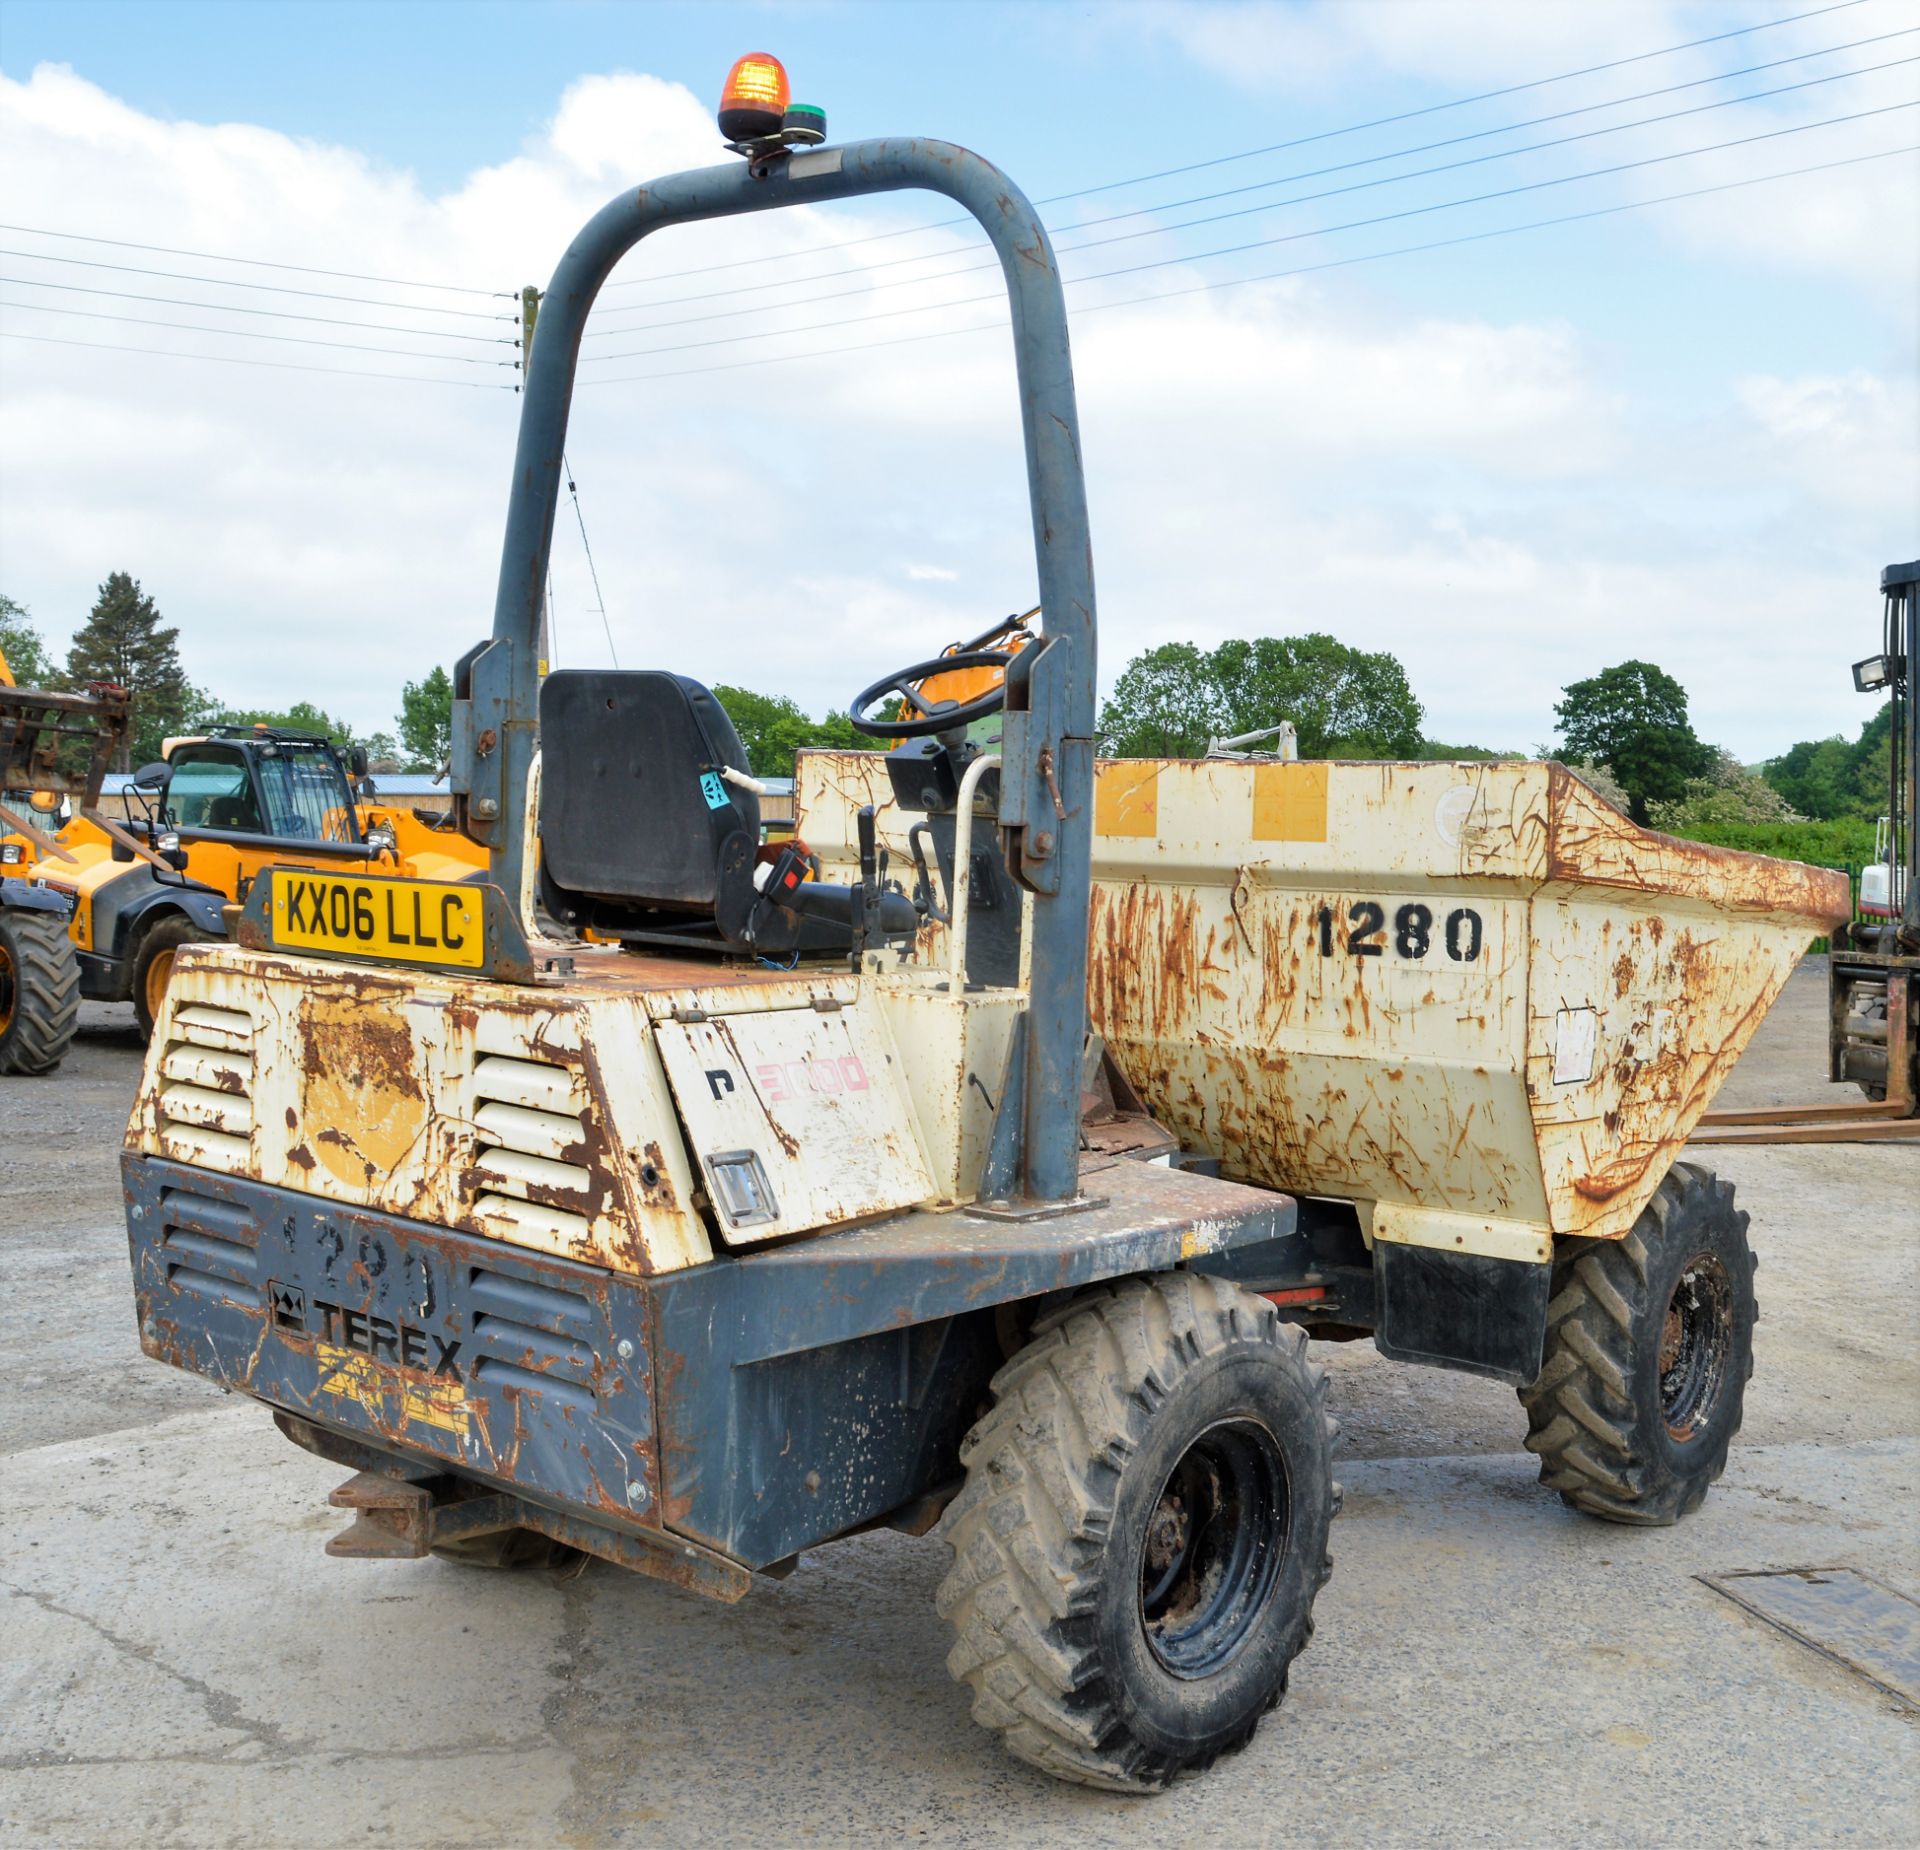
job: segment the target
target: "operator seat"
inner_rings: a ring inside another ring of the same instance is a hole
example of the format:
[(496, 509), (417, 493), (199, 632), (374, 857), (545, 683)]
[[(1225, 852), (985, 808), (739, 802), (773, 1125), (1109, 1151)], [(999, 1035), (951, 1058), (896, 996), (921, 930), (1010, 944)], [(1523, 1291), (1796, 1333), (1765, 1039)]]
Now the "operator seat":
[[(852, 946), (856, 888), (810, 880), (796, 879), (776, 894), (769, 870), (765, 894), (754, 882), (761, 830), (757, 795), (723, 775), (746, 768), (746, 754), (729, 716), (705, 685), (664, 671), (556, 671), (541, 690), (540, 888), (542, 901), (556, 920), (635, 944), (770, 954), (846, 950)], [(872, 932), (883, 937), (911, 933), (920, 922), (912, 903), (896, 891), (874, 891), (865, 912)]]
[(760, 829), (758, 796), (724, 779), (722, 769), (746, 770), (747, 756), (729, 716), (705, 685), (664, 671), (570, 671), (550, 673), (541, 687), (541, 892), (550, 912), (565, 922), (630, 935), (715, 944), (740, 938), (757, 896), (751, 882)]

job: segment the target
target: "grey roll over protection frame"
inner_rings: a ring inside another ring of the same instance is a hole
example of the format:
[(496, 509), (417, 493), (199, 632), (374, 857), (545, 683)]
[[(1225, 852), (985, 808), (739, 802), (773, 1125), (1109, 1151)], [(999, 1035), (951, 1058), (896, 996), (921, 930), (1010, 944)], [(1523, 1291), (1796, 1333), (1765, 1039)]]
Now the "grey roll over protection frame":
[(1029, 202), (999, 169), (957, 145), (888, 137), (751, 165), (743, 162), (674, 175), (618, 195), (576, 235), (549, 283), (527, 369), (492, 638), (461, 661), (456, 680), (452, 783), (463, 828), (490, 850), (492, 877), (516, 907), (522, 890), (530, 770), (536, 742), (541, 614), (578, 351), (588, 312), (613, 266), (646, 235), (672, 224), (915, 188), (949, 196), (977, 219), (998, 253), (1009, 297), (1043, 626), (1043, 645), (1022, 653), (1009, 673), (999, 811), (1010, 866), (1034, 895), (1023, 1117), (1015, 1190), (1032, 1201), (1062, 1201), (1077, 1193), (1080, 1073), (1085, 1031), (1086, 931), (1089, 911), (1096, 623), (1090, 544), (1064, 300), (1051, 241)]

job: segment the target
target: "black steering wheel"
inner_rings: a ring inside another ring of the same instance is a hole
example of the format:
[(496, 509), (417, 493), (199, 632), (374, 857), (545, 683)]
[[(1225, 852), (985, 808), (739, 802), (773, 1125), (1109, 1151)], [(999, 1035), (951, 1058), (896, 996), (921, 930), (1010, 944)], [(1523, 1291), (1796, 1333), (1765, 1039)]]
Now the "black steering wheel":
[[(1015, 658), (1016, 651), (983, 648), (963, 650), (913, 665), (876, 681), (853, 700), (848, 710), (849, 722), (863, 735), (876, 738), (912, 738), (932, 736), (960, 729), (1001, 710), (1005, 700), (1005, 680), (965, 703), (946, 701), (928, 703), (919, 692), (920, 683), (941, 674), (970, 669), (999, 668), (1003, 673)], [(905, 701), (918, 717), (870, 716), (866, 710), (888, 697)]]

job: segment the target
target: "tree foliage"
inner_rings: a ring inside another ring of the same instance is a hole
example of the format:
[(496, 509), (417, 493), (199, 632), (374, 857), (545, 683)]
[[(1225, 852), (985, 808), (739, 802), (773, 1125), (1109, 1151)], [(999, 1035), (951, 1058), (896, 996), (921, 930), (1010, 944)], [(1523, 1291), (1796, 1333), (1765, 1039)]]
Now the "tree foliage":
[(274, 729), (318, 734), (342, 745), (353, 743), (354, 731), (349, 721), (327, 713), (312, 703), (301, 701), (284, 710), (222, 708), (212, 715), (210, 723), (234, 726), (251, 726), (263, 724)]
[(16, 684), (23, 688), (47, 688), (55, 685), (56, 671), (27, 607), (0, 593), (0, 655), (4, 655)]
[(1167, 643), (1135, 657), (1120, 674), (1099, 721), (1104, 750), (1120, 757), (1200, 757), (1213, 737), (1228, 737), (1292, 721), (1303, 758), (1410, 758), (1420, 753), (1422, 710), (1397, 659), (1389, 653), (1357, 650), (1322, 632), (1293, 637), (1229, 640), (1208, 653), (1189, 643)]
[(1857, 742), (1837, 736), (1817, 741), (1801, 741), (1763, 767), (1766, 780), (1792, 808), (1814, 819), (1874, 818), (1887, 807), (1892, 706), (1889, 701), (1866, 723)]
[(1705, 775), (1688, 780), (1679, 798), (1650, 804), (1649, 819), (1653, 826), (1670, 833), (1686, 833), (1697, 828), (1727, 825), (1790, 823), (1804, 820), (1771, 785), (1728, 752), (1717, 750)]
[(65, 664), (65, 679), (76, 687), (97, 679), (125, 687), (133, 697), (131, 739), (122, 752), (121, 770), (159, 758), (165, 737), (192, 730), (203, 719), (208, 702), (187, 680), (178, 655), (178, 627), (165, 625), (154, 601), (128, 573), (114, 571), (103, 584), (87, 620), (74, 635)]
[(847, 750), (875, 750), (876, 742), (857, 732), (845, 714), (835, 709), (819, 720), (811, 719), (795, 701), (785, 695), (768, 695), (720, 683), (711, 690), (734, 723), (749, 761), (745, 768), (759, 777), (792, 777), (797, 750), (807, 747)]
[(444, 667), (436, 665), (421, 681), (405, 683), (402, 693), (402, 707), (396, 721), (404, 770), (437, 773), (447, 764), (451, 754), (453, 688), (451, 678)]
[(1627, 793), (1633, 820), (1647, 823), (1650, 804), (1682, 798), (1690, 779), (1706, 776), (1714, 762), (1712, 750), (1695, 736), (1688, 714), (1687, 695), (1677, 680), (1652, 664), (1632, 659), (1565, 687), (1555, 710), (1564, 755), (1605, 764)]

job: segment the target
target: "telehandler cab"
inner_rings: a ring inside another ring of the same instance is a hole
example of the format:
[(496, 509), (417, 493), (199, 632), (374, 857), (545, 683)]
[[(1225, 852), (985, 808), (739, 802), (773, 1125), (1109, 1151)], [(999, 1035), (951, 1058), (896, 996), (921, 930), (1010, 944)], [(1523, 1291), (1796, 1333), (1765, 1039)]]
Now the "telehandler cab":
[(258, 724), (215, 727), (204, 735), (168, 740), (163, 758), (136, 770), (128, 786), (128, 802), (143, 812), (121, 828), (91, 804), (62, 828), (29, 874), (33, 884), (65, 900), (83, 998), (132, 1003), (142, 1035), (149, 1035), (180, 947), (225, 939), (228, 916), (267, 867), (365, 871), (458, 881), (484, 871), (486, 855), (448, 823), (368, 796), (366, 753), (312, 733)]
[[(547, 291), (522, 410), (492, 636), (457, 666), (454, 782), (462, 826), (491, 852), (487, 885), (263, 871), (229, 945), (183, 948), (149, 1050), (123, 1164), (142, 1347), (267, 1404), (289, 1439), (353, 1472), (331, 1499), (354, 1518), (331, 1554), (513, 1562), (558, 1543), (729, 1601), (819, 1543), (882, 1525), (921, 1535), (942, 1519), (954, 1559), (937, 1598), (976, 1718), (1034, 1766), (1099, 1787), (1150, 1791), (1244, 1743), (1283, 1693), (1329, 1565), (1335, 1430), (1305, 1324), (1525, 1388), (1552, 1482), (1581, 1505), (1629, 1521), (1672, 1521), (1721, 1468), (1750, 1360), (1751, 1260), (1729, 1188), (1669, 1157), (1832, 895), (1814, 874), (1678, 859), (1631, 879), (1622, 866), (1665, 850), (1546, 765), (1476, 785), (1484, 766), (1094, 765), (1095, 599), (1064, 302), (1047, 232), (1007, 177), (958, 146), (899, 138), (817, 149), (819, 112), (790, 109), (779, 65), (754, 56), (730, 78), (722, 126), (747, 160), (623, 191), (575, 237)], [(894, 748), (817, 775), (795, 841), (763, 845), (737, 734), (701, 684), (670, 672), (537, 674), (541, 603), (582, 323), (614, 264), (648, 234), (682, 222), (919, 187), (955, 200), (992, 240), (1009, 294), (1042, 623), (1024, 643), (930, 658), (865, 689), (854, 718)], [(546, 913), (605, 944), (532, 933), (535, 725), (542, 755), (537, 886)], [(1088, 1034), (1090, 920), (1102, 1035)], [(998, 712), (997, 754), (967, 735)]]

